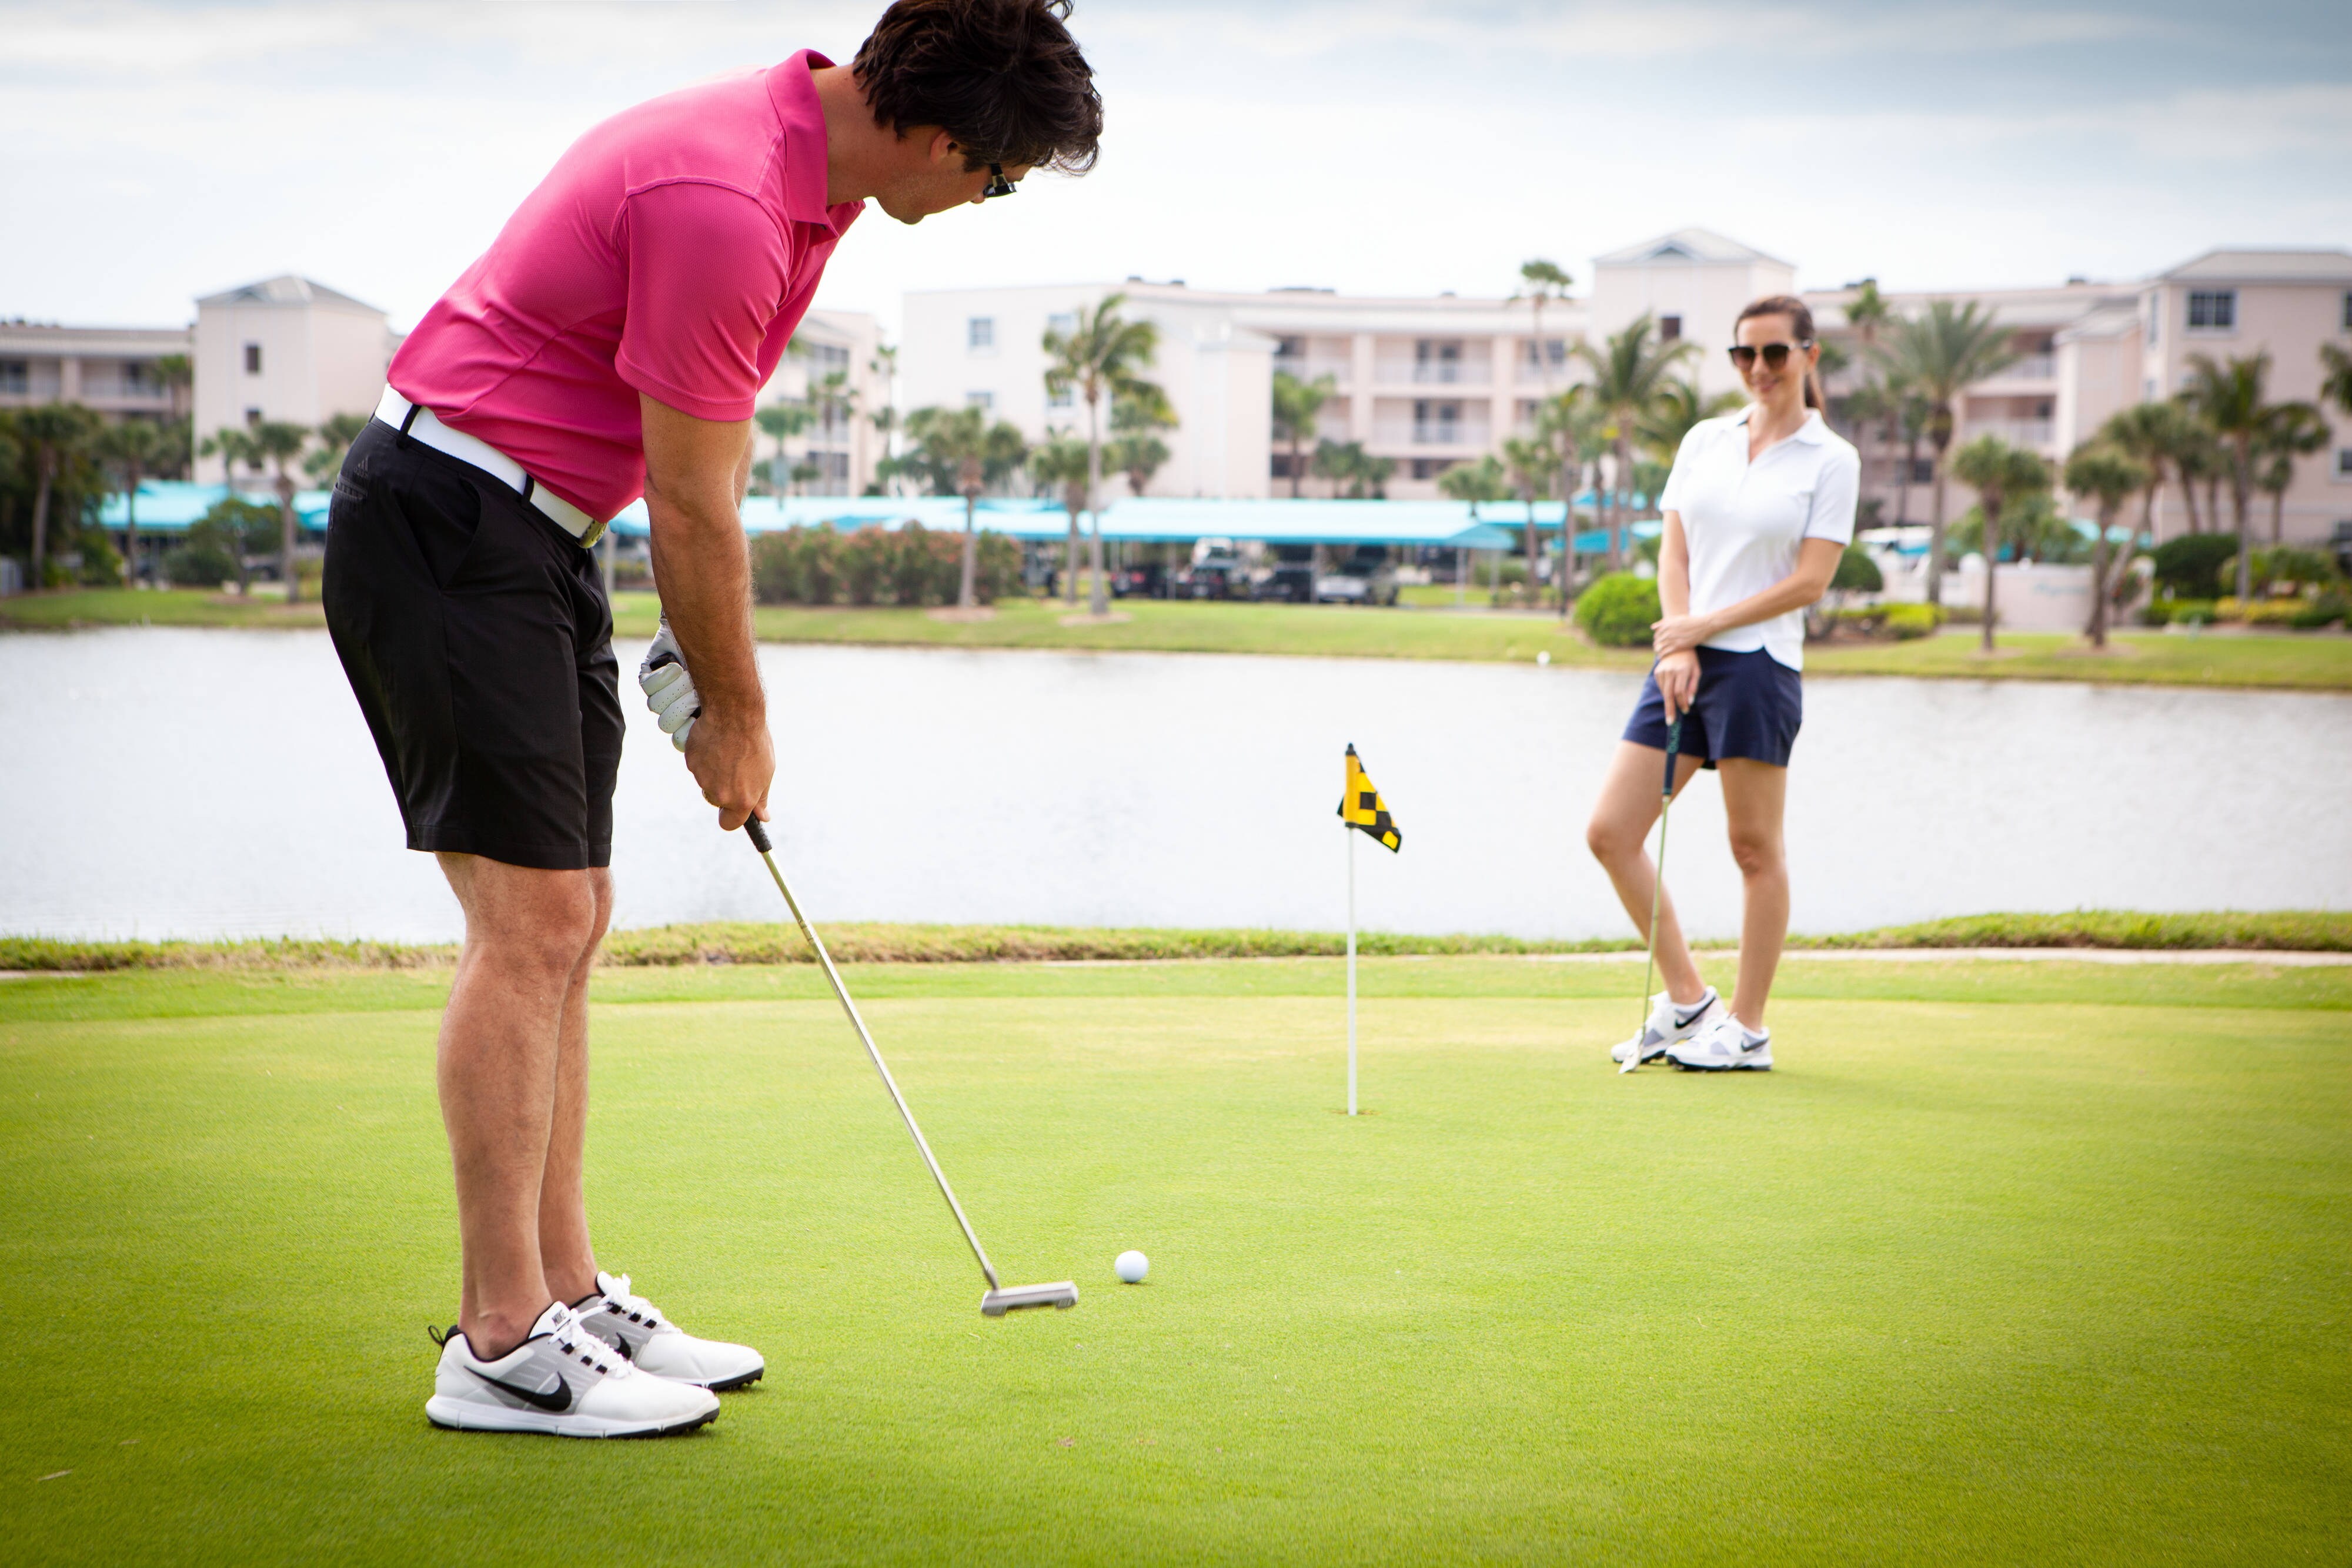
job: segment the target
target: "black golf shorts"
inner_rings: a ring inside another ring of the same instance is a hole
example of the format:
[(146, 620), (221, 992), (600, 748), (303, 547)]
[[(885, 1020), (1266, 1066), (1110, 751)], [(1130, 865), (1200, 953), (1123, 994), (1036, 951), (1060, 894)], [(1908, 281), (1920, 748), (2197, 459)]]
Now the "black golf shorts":
[[(1700, 758), (1706, 768), (1725, 758), (1745, 758), (1786, 768), (1803, 716), (1801, 674), (1780, 664), (1767, 651), (1734, 652), (1702, 646), (1696, 650), (1700, 669), (1699, 683), (1682, 731), (1678, 754)], [(1654, 674), (1645, 683), (1635, 708), (1622, 738), (1663, 751), (1669, 730)]]
[(614, 787), (624, 733), (610, 612), (591, 552), (493, 476), (373, 421), (350, 450), (331, 497), (323, 591), (329, 629), (397, 796), (411, 850), (469, 853), (516, 865), (558, 871), (609, 864)]

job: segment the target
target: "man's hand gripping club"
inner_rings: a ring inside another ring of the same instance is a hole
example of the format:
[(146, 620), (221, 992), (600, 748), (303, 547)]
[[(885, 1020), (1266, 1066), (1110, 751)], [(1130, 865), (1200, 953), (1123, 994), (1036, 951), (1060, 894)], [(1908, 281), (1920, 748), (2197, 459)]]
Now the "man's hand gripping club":
[(775, 763), (753, 652), (748, 551), (738, 508), (749, 478), (751, 424), (700, 421), (649, 399), (641, 399), (653, 563), (664, 610), (661, 629), (639, 672), (640, 687), (709, 802), (719, 809), (721, 827), (731, 831), (753, 815), (764, 821)]

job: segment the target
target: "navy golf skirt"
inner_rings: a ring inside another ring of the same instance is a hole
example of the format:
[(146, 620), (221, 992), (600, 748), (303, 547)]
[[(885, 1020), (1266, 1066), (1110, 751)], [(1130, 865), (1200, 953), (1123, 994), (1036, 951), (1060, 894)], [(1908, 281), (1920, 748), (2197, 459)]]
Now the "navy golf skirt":
[[(1696, 757), (1708, 768), (1723, 758), (1747, 758), (1785, 768), (1801, 722), (1801, 676), (1763, 651), (1734, 652), (1701, 646), (1696, 652), (1701, 670), (1696, 693), (1684, 720), (1678, 754)], [(1646, 680), (1638, 704), (1623, 732), (1622, 739), (1664, 751), (1668, 730), (1662, 697), (1654, 675)]]

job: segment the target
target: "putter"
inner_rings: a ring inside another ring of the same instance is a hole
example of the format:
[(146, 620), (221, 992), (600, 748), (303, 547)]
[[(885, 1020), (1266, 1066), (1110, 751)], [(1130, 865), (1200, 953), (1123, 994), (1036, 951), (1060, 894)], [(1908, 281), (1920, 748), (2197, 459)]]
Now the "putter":
[(1654, 880), (1653, 907), (1649, 925), (1647, 962), (1641, 998), (1641, 1020), (1637, 1027), (1634, 1050), (1620, 1069), (1621, 1075), (1637, 1071), (1642, 1062), (1641, 1037), (1647, 1026), (1652, 1003), (1648, 988), (1654, 970), (1655, 944), (1663, 886), (1668, 821), (1673, 796), (1680, 734), (1685, 715), (1678, 715), (1669, 726), (1665, 749), (1657, 860)]
[(765, 827), (756, 817), (748, 817), (742, 827), (761, 856), (803, 937), (807, 940), (906, 1124), (921, 1156), (958, 1224), (988, 1284), (980, 1306), (984, 1316), (998, 1317), (1015, 1310), (1047, 1307), (1067, 1309), (1076, 1305), (1079, 1295), (1074, 1281), (1067, 1281), (1004, 1288), (919, 1126), (819, 936), (803, 915), (777, 864)]

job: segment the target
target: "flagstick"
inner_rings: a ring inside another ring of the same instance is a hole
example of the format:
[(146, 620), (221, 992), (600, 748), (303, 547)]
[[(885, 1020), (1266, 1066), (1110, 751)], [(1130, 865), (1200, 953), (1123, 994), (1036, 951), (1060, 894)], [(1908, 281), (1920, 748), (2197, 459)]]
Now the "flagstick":
[(1343, 831), (1348, 841), (1348, 920), (1347, 950), (1348, 1043), (1348, 1114), (1352, 1117), (1358, 1113), (1357, 1077), (1357, 947), (1355, 904), (1356, 829), (1343, 822)]

